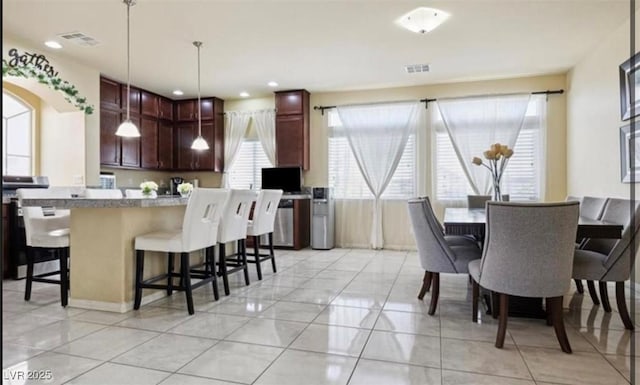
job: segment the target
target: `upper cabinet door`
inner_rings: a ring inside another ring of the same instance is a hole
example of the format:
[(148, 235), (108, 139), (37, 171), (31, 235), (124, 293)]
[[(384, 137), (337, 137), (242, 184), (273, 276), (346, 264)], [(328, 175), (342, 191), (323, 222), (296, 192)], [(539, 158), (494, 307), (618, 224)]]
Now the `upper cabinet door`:
[(121, 153), (120, 137), (115, 135), (117, 128), (121, 122), (120, 113), (119, 111), (114, 111), (102, 108), (100, 111), (100, 163), (104, 165), (118, 166), (120, 165)]
[(175, 108), (176, 114), (176, 121), (193, 121), (197, 119), (196, 112), (197, 107), (195, 101), (191, 100), (186, 100), (182, 101), (175, 102), (176, 110)]
[(100, 100), (101, 108), (108, 108), (114, 110), (119, 110), (121, 107), (121, 98), (120, 83), (101, 77), (100, 80)]
[[(212, 99), (201, 99), (201, 119), (204, 120), (210, 120), (214, 119), (214, 100)], [(197, 119), (197, 115), (196, 113), (196, 117)]]
[(168, 170), (173, 169), (173, 155), (174, 151), (173, 130), (173, 126), (172, 122), (163, 121), (161, 120), (158, 124), (158, 157), (159, 169)]
[(309, 93), (305, 90), (296, 90), (290, 91), (275, 92), (276, 96), (275, 100), (276, 104), (277, 115), (300, 115), (308, 111), (309, 99)]
[(141, 114), (146, 116), (153, 117), (158, 117), (159, 113), (158, 96), (155, 95), (142, 90), (140, 95), (141, 99)]
[(159, 118), (169, 120), (173, 120), (173, 103), (171, 100), (161, 97), (159, 99)]
[(141, 120), (140, 130), (141, 134), (141, 167), (144, 168), (153, 168), (151, 169), (159, 168), (158, 147), (158, 123), (157, 119), (142, 117)]
[(277, 166), (282, 167), (299, 166), (305, 169), (304, 156), (305, 149), (304, 132), (304, 117), (300, 115), (292, 116), (276, 116), (276, 158)]
[[(140, 102), (141, 94), (140, 90), (134, 87), (130, 87), (130, 105), (129, 109), (131, 114), (135, 114), (136, 115), (140, 114)], [(124, 113), (126, 114), (127, 102), (127, 85), (123, 84), (121, 88), (122, 92), (121, 91), (122, 108)]]
[[(122, 137), (121, 140), (122, 149), (121, 162), (121, 166), (132, 167), (140, 167), (140, 137), (130, 138), (132, 137)], [(131, 121), (140, 129), (141, 125), (141, 121), (139, 117), (132, 116)], [(123, 120), (127, 117), (123, 115)]]

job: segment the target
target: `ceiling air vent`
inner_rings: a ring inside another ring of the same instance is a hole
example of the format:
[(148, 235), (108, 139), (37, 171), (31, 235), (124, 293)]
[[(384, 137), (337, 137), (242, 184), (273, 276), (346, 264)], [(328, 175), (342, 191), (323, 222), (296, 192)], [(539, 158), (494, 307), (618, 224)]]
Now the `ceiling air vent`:
[(405, 71), (410, 74), (415, 73), (429, 72), (429, 65), (427, 64), (416, 64), (414, 65), (406, 65), (405, 67)]
[(82, 46), (95, 46), (101, 43), (93, 38), (81, 32), (76, 31), (72, 32), (60, 34), (58, 36), (66, 40)]

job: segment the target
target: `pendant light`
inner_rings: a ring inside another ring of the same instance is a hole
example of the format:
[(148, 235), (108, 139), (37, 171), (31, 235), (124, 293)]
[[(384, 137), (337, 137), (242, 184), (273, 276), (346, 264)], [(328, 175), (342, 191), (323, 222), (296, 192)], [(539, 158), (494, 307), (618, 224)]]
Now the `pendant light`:
[(120, 124), (116, 132), (116, 136), (127, 137), (140, 137), (140, 132), (130, 118), (130, 7), (135, 5), (135, 0), (122, 0), (127, 6), (127, 95), (126, 116), (126, 120)]
[(198, 150), (208, 150), (209, 146), (206, 141), (202, 136), (201, 129), (201, 103), (200, 70), (200, 47), (202, 46), (202, 42), (198, 41), (194, 41), (193, 44), (197, 49), (198, 57), (198, 71), (197, 69), (198, 77), (198, 97), (197, 101), (198, 109), (198, 135), (191, 145), (191, 149)]

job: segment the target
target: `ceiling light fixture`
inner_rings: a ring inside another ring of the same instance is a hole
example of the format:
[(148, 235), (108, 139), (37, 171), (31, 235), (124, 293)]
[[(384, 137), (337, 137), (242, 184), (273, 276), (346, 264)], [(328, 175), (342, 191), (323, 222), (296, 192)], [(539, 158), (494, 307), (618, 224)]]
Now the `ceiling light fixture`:
[(184, 95), (184, 92), (178, 89), (177, 89), (172, 92), (174, 94), (172, 95), (180, 96)]
[(44, 44), (48, 47), (54, 49), (61, 49), (62, 47), (62, 45), (56, 41), (46, 41)]
[(278, 85), (278, 83), (274, 81), (270, 81), (269, 83), (268, 81), (268, 86), (273, 87), (277, 87)]
[(251, 95), (247, 92), (243, 91), (242, 93), (241, 91), (239, 95), (244, 98), (248, 97)]
[(130, 7), (135, 5), (135, 0), (122, 0), (127, 6), (127, 93), (126, 120), (120, 124), (115, 134), (118, 136), (127, 137), (140, 137), (140, 132), (133, 122), (130, 119)]
[(198, 71), (197, 69), (198, 76), (198, 97), (197, 101), (198, 105), (198, 137), (192, 142), (191, 148), (195, 150), (208, 150), (209, 146), (205, 139), (202, 137), (201, 130), (201, 104), (200, 67), (200, 47), (202, 46), (202, 42), (198, 41), (194, 41), (193, 44), (197, 49), (198, 55)]
[(449, 18), (450, 14), (446, 12), (437, 9), (425, 7), (419, 7), (400, 17), (397, 21), (401, 26), (413, 32), (423, 34), (428, 33), (439, 26)]

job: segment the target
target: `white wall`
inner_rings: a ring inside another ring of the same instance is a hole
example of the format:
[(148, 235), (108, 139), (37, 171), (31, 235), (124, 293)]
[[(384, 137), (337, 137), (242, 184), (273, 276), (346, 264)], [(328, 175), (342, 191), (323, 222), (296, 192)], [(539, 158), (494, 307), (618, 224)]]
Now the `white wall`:
[(41, 103), (40, 143), (40, 174), (48, 176), (51, 185), (58, 186), (84, 185), (85, 169), (85, 120), (84, 113), (79, 111), (60, 113), (47, 103)]

